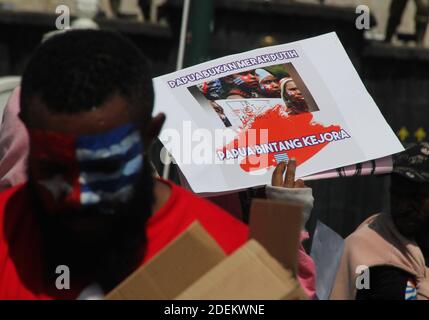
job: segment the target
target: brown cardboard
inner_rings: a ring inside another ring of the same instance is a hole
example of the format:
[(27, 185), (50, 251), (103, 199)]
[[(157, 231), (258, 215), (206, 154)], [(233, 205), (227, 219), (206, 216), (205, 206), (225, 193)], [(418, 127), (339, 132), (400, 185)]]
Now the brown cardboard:
[(132, 274), (114, 290), (106, 296), (106, 300), (157, 300), (172, 299), (224, 259), (226, 256), (222, 249), (198, 222), (192, 224), (189, 228), (170, 244), (159, 253), (150, 261)]
[(305, 299), (306, 297), (298, 281), (293, 275), (291, 271), (284, 269), (256, 240), (250, 240), (233, 254), (224, 260), (197, 281), (176, 298), (178, 300), (258, 300), (301, 299)]
[(212, 300), (303, 299), (307, 298), (294, 274), (297, 267), (297, 256), (302, 216), (302, 208), (298, 205), (266, 200), (253, 200), (250, 219), (250, 240), (227, 258), (222, 250), (199, 223), (195, 223), (149, 262), (134, 273), (109, 294), (106, 298), (111, 300), (122, 299), (203, 299)]
[(302, 222), (302, 206), (296, 204), (270, 200), (254, 199), (252, 202), (250, 216), (250, 238), (258, 241), (276, 260), (282, 264), (284, 268), (291, 270), (295, 275), (297, 270), (297, 260), (298, 250), (300, 243), (300, 233)]

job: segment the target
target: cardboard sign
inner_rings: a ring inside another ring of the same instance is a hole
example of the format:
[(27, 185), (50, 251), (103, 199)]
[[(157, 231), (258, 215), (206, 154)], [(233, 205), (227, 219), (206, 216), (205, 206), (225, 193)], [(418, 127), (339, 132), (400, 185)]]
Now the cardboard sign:
[(255, 240), (251, 240), (197, 281), (190, 287), (177, 297), (177, 300), (275, 300), (288, 299), (293, 300), (306, 298), (298, 281), (293, 275), (291, 271), (284, 269), (282, 265), (277, 261)]
[(302, 223), (302, 206), (295, 204), (276, 201), (271, 201), (259, 199), (253, 199), (250, 214), (250, 238), (256, 240), (285, 268), (292, 271), (295, 274), (297, 270), (297, 257), (300, 240), (300, 231)]
[(107, 300), (156, 300), (173, 299), (200, 277), (220, 262), (225, 258), (225, 254), (218, 244), (205, 230), (198, 222), (192, 224), (189, 228), (145, 265), (136, 271), (110, 293), (106, 297)]
[(263, 299), (308, 299), (295, 276), (297, 265), (297, 255), (302, 217), (302, 208), (297, 205), (267, 200), (254, 200), (252, 205), (250, 227), (250, 240), (228, 257), (216, 242), (198, 222), (194, 223), (183, 233), (146, 264), (132, 274), (105, 298), (109, 300), (125, 300), (201, 299), (230, 300)]
[[(385, 120), (363, 84), (335, 33), (330, 33), (321, 36), (287, 44), (263, 48), (210, 61), (153, 79), (156, 94), (155, 113), (164, 112), (168, 118), (159, 137), (167, 151), (172, 155), (193, 191), (197, 193), (218, 193), (265, 185), (270, 182), (273, 169), (280, 162), (295, 158), (297, 162), (296, 178), (317, 174), (330, 170), (378, 159), (403, 151), (403, 147)], [(367, 171), (372, 172), (371, 164)]]

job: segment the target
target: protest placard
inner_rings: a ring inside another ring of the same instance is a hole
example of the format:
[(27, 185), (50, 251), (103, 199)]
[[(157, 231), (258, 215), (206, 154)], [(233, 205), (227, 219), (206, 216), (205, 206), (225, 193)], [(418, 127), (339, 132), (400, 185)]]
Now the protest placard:
[(292, 43), (259, 49), (214, 60), (154, 79), (156, 97), (154, 113), (164, 112), (167, 116), (165, 126), (159, 137), (167, 151), (172, 155), (193, 191), (199, 193), (218, 193), (264, 185), (270, 182), (272, 171), (279, 162), (295, 158), (297, 162), (297, 178), (303, 177), (388, 156), (404, 150), (401, 144), (385, 120), (363, 84), (335, 33), (324, 35)]

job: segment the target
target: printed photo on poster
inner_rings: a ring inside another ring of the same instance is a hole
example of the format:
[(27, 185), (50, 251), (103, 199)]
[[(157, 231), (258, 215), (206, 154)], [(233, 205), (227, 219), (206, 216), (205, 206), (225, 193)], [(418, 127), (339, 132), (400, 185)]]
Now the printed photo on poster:
[(291, 63), (286, 63), (252, 69), (205, 82), (188, 88), (191, 94), (210, 117), (216, 115), (212, 121), (215, 127), (230, 127), (238, 129), (246, 129), (256, 117), (271, 109), (279, 107), (285, 116), (290, 116), (319, 111), (319, 107), (299, 74)]
[[(164, 113), (168, 116), (159, 138), (178, 165), (193, 191), (199, 193), (219, 193), (264, 185), (270, 182), (272, 171), (281, 162), (296, 159), (296, 178), (312, 176), (322, 177), (377, 172), (375, 166), (359, 165), (402, 151), (402, 146), (363, 84), (335, 33), (324, 35), (287, 44), (261, 48), (212, 60), (154, 79), (156, 98), (154, 113)], [(345, 173), (337, 168), (347, 167)]]

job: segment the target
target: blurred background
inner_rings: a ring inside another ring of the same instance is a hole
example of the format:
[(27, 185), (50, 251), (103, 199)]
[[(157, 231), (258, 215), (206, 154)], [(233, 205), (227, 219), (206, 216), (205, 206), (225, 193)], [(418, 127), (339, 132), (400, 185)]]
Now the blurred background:
[[(93, 21), (99, 28), (119, 31), (131, 39), (152, 60), (155, 76), (175, 71), (177, 67), (185, 67), (207, 60), (264, 46), (286, 43), (333, 31), (337, 33), (365, 85), (390, 125), (404, 144), (425, 140), (429, 122), (429, 36), (426, 32), (429, 10), (429, 1), (423, 0), (218, 0), (37, 0), (0, 0), (0, 108), (4, 107), (9, 92), (16, 85), (30, 55), (46, 33), (55, 30), (58, 14), (55, 9), (60, 5), (69, 6), (72, 22), (79, 18)], [(372, 177), (368, 176), (317, 181), (309, 183), (313, 188), (316, 201), (313, 216), (308, 226), (311, 232), (318, 218), (343, 236), (347, 236), (368, 216), (382, 210), (389, 210), (389, 177)], [(184, 45), (183, 58), (179, 52), (179, 47), (184, 5), (189, 5)], [(154, 162), (159, 172), (163, 169), (159, 159), (160, 143), (154, 147)], [(370, 25), (360, 26), (356, 22), (359, 17), (368, 21)], [(171, 170), (170, 177), (178, 182), (176, 170)]]

